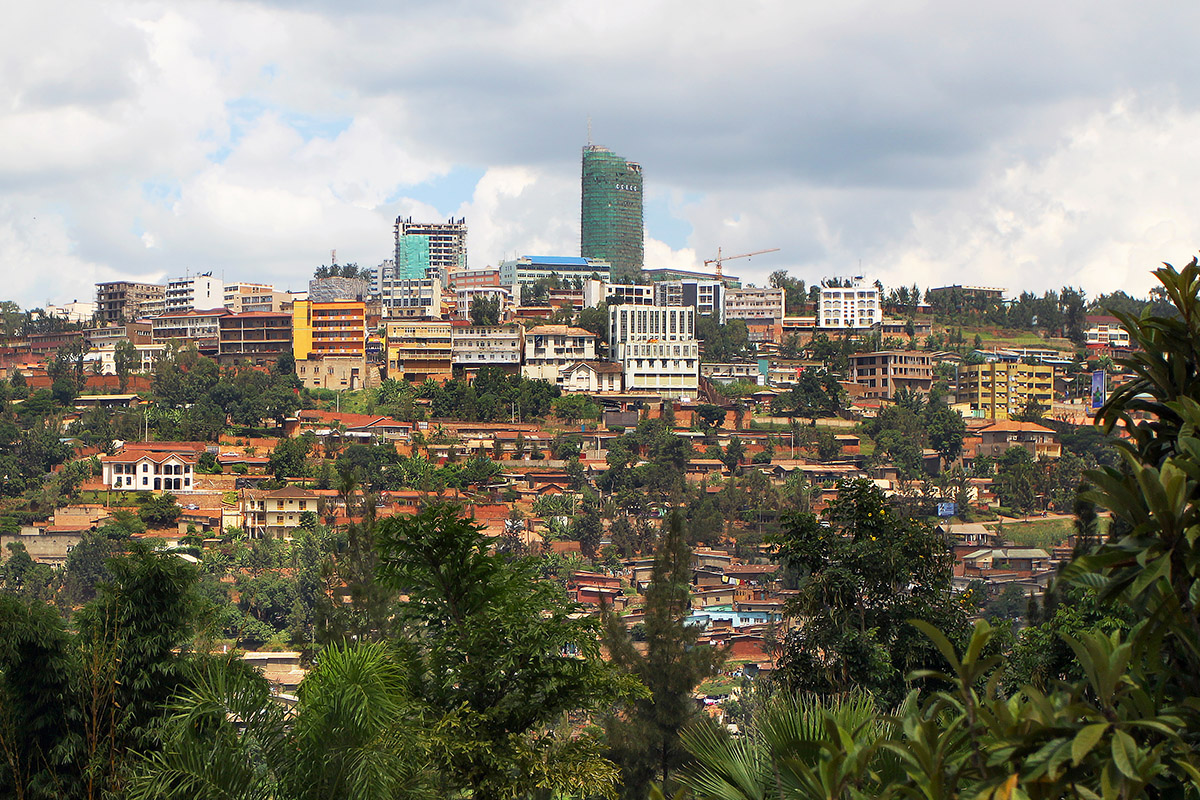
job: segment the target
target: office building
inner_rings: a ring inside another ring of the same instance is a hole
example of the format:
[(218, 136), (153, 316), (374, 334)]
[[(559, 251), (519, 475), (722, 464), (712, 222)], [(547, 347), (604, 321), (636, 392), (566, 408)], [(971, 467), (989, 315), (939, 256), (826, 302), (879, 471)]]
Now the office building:
[(890, 350), (850, 355), (849, 360), (849, 381), (866, 388), (862, 396), (873, 399), (892, 399), (901, 388), (928, 395), (933, 381), (933, 365), (931, 354), (914, 351), (894, 351)]
[(421, 382), (428, 378), (438, 380), (450, 377), (453, 367), (453, 325), (448, 321), (432, 321), (405, 320), (387, 322), (385, 328), (388, 378), (416, 382)]
[(626, 392), (645, 392), (666, 398), (691, 401), (698, 396), (699, 374), (699, 345), (695, 337), (696, 308), (692, 306), (669, 307), (657, 306), (618, 305), (609, 308), (609, 343), (611, 360), (622, 364), (624, 371), (623, 385)]
[(868, 329), (882, 322), (882, 314), (880, 290), (876, 284), (865, 282), (861, 276), (844, 281), (840, 286), (822, 286), (820, 292), (817, 327), (829, 329)]
[(611, 279), (612, 267), (608, 262), (579, 257), (545, 256), (532, 256), (526, 255), (518, 259), (500, 262), (500, 284), (511, 291), (515, 302), (520, 305), (526, 303), (530, 296), (527, 288), (544, 279), (548, 280), (556, 276), (560, 281), (583, 282), (589, 279), (596, 279), (607, 282)]
[(725, 307), (724, 298), (725, 288), (720, 282), (712, 280), (688, 279), (661, 281), (654, 283), (654, 305), (665, 307), (692, 307), (702, 316), (714, 317), (721, 323), (725, 323)]
[(588, 144), (582, 152), (581, 199), (581, 257), (605, 261), (612, 265), (614, 275), (623, 279), (637, 279), (644, 265), (643, 181), (641, 165), (626, 160), (604, 147)]
[(177, 314), (195, 310), (209, 310), (224, 307), (224, 285), (222, 281), (213, 277), (211, 272), (184, 277), (168, 281), (164, 297), (164, 314)]
[(219, 339), (218, 362), (224, 364), (246, 361), (259, 365), (275, 362), (282, 354), (292, 351), (292, 313), (254, 312), (228, 314), (219, 319)]
[(195, 344), (200, 353), (207, 355), (214, 355), (218, 352), (220, 319), (230, 313), (222, 307), (205, 310), (191, 310), (161, 315), (152, 319), (152, 340), (154, 344), (166, 344), (172, 341)]
[(334, 356), (363, 358), (365, 354), (366, 336), (366, 303), (360, 300), (349, 300), (329, 302), (315, 302), (311, 300), (298, 300), (293, 303), (292, 317), (293, 354), (296, 360)]
[(147, 303), (162, 302), (165, 294), (165, 287), (160, 285), (118, 281), (97, 284), (96, 303), (96, 324), (118, 324), (139, 318), (142, 306)]
[(726, 321), (733, 319), (752, 320), (782, 320), (785, 315), (784, 290), (769, 288), (726, 289), (724, 300), (724, 317)]
[(408, 317), (441, 318), (443, 310), (443, 285), (439, 277), (427, 278), (391, 279), (385, 278), (381, 281), (379, 297), (384, 318)]
[(972, 416), (1005, 421), (1017, 415), (1033, 400), (1046, 411), (1052, 407), (1055, 369), (1052, 365), (999, 361), (992, 361), (981, 364), (961, 366), (959, 370), (956, 397), (958, 404), (969, 404)]
[[(396, 279), (418, 279), (437, 276), (445, 284), (449, 272), (467, 269), (467, 226), (463, 217), (457, 220), (451, 219), (444, 223), (417, 223), (410, 218), (397, 218), (394, 228), (395, 244), (395, 256), (392, 268)], [(386, 271), (386, 267), (381, 266), (381, 273)]]
[(583, 306), (588, 309), (604, 303), (611, 305), (627, 304), (646, 305), (654, 305), (654, 286), (647, 284), (618, 284), (608, 283), (598, 280), (586, 280), (583, 286)]
[(452, 271), (448, 273), (448, 284), (451, 289), (456, 289), (476, 287), (501, 287), (500, 268), (493, 266), (483, 268)]

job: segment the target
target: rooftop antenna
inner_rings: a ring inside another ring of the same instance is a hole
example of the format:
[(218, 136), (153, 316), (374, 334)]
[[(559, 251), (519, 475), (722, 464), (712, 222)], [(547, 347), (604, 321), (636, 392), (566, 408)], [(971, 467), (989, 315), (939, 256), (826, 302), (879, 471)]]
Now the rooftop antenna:
[(587, 141), (589, 147), (593, 144), (592, 137), (592, 123), (590, 115), (588, 115), (587, 120)]
[(331, 266), (336, 266), (336, 249), (331, 249)]

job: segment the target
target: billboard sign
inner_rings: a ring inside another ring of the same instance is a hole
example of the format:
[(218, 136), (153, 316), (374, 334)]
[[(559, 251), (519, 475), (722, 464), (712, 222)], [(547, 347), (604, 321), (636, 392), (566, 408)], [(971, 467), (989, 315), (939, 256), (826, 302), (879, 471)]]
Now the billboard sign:
[(1092, 373), (1091, 389), (1091, 409), (1098, 409), (1102, 407), (1106, 401), (1106, 371), (1102, 370), (1097, 370)]

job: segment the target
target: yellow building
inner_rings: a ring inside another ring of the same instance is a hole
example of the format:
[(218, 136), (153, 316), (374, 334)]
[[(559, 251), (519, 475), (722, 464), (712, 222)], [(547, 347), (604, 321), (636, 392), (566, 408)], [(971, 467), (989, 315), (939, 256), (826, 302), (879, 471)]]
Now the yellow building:
[(388, 378), (421, 382), (427, 378), (448, 378), (452, 371), (452, 323), (445, 321), (391, 320), (386, 323)]
[(1048, 411), (1052, 404), (1055, 370), (1054, 366), (1003, 362), (998, 361), (960, 367), (959, 371), (957, 401), (961, 404), (969, 404), (973, 416), (999, 420), (1004, 420), (1018, 415), (1032, 399)]
[(366, 332), (366, 304), (361, 301), (314, 302), (307, 300), (297, 300), (293, 305), (292, 313), (293, 319), (292, 331), (294, 356), (297, 360), (328, 356), (365, 356)]

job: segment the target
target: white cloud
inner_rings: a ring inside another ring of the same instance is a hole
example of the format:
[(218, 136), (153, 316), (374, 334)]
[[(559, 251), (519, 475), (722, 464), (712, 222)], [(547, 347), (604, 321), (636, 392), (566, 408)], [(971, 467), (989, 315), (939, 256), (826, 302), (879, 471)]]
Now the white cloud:
[[(611, 3), (393, 4), (191, 2), (51, 2), (10, 8), (0, 39), (0, 267), (7, 295), (27, 304), (70, 298), (98, 276), (165, 276), (196, 268), (296, 286), (337, 247), (340, 260), (372, 264), (390, 255), (395, 216), (441, 219), (438, 207), (468, 218), (471, 263), (482, 264), (525, 253), (578, 253), (578, 152), (591, 114), (597, 140), (642, 163), (655, 190), (690, 199), (670, 207), (693, 228), (685, 247), (668, 247), (670, 236), (647, 230), (647, 263), (685, 267), (716, 255), (779, 247), (781, 252), (726, 264), (726, 270), (760, 282), (774, 269), (787, 268), (808, 279), (863, 269), (899, 283), (981, 280), (1034, 290), (1079, 283), (1094, 292), (1122, 286), (1143, 292), (1154, 262), (1186, 259), (1197, 246), (1196, 211), (1185, 190), (1192, 184), (1200, 81), (1185, 53), (1200, 10), (1182, 3), (1133, 8), (1099, 1), (1081, 21), (1077, 9), (1026, 2), (975, 8), (945, 0), (889, 5), (615, 0)], [(457, 200), (430, 194), (440, 178), (465, 173), (483, 177)]]

